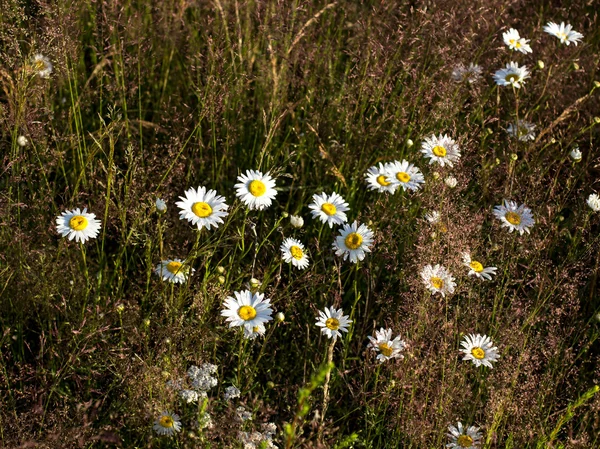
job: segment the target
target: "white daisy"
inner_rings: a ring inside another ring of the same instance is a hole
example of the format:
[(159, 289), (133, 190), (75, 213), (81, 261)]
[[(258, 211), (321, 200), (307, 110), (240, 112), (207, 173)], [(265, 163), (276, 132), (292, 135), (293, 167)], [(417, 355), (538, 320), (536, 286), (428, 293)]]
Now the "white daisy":
[(445, 447), (452, 449), (475, 449), (481, 444), (482, 435), (478, 427), (470, 426), (465, 429), (460, 421), (455, 428), (452, 424), (448, 426), (449, 434), (446, 435), (450, 438), (450, 442)]
[(587, 203), (590, 208), (595, 212), (599, 212), (600, 210), (600, 197), (596, 194), (590, 194), (587, 200)]
[(217, 228), (219, 224), (224, 223), (222, 218), (228, 215), (226, 211), (229, 207), (225, 202), (225, 198), (218, 195), (215, 190), (208, 190), (204, 187), (198, 187), (198, 189), (191, 188), (185, 192), (185, 197), (179, 197), (182, 201), (175, 203), (181, 210), (179, 214), (182, 221), (186, 219), (194, 225), (200, 230), (205, 227), (210, 230), (213, 227)]
[(336, 310), (334, 307), (329, 308), (325, 307), (324, 311), (319, 311), (319, 315), (317, 319), (316, 325), (322, 328), (321, 332), (329, 338), (336, 338), (342, 336), (341, 332), (348, 332), (349, 324), (353, 322), (347, 315), (343, 315), (343, 312), (341, 308)]
[(374, 239), (374, 234), (366, 225), (362, 224), (359, 226), (355, 220), (352, 225), (344, 224), (343, 229), (340, 230), (340, 236), (336, 237), (333, 247), (336, 251), (336, 255), (341, 256), (342, 254), (345, 260), (349, 259), (352, 263), (356, 263), (360, 260), (363, 260), (366, 252), (371, 252), (370, 247), (373, 243)]
[(313, 201), (309, 206), (313, 218), (318, 218), (322, 221), (320, 222), (327, 223), (331, 229), (335, 223), (336, 226), (347, 221), (347, 217), (345, 213), (349, 208), (343, 197), (334, 192), (330, 196), (323, 192), (319, 195), (315, 194), (313, 196)]
[(461, 343), (462, 349), (459, 350), (465, 354), (462, 360), (470, 360), (478, 367), (483, 365), (493, 369), (492, 362), (496, 362), (500, 355), (498, 354), (497, 347), (494, 347), (491, 339), (485, 335), (475, 334), (468, 334)]
[(383, 163), (379, 163), (378, 166), (373, 166), (368, 169), (364, 176), (365, 176), (369, 190), (374, 190), (379, 192), (394, 193), (399, 185), (391, 183), (387, 179), (388, 173), (386, 167)]
[(160, 435), (164, 435), (171, 436), (180, 431), (182, 427), (180, 417), (176, 414), (165, 410), (154, 423), (153, 427), (156, 432)]
[(529, 227), (530, 229), (535, 223), (530, 209), (523, 204), (518, 206), (516, 202), (504, 200), (504, 205), (495, 206), (494, 210), (494, 214), (498, 219), (502, 221), (502, 226), (508, 228), (510, 233), (516, 230), (522, 235), (525, 232), (530, 233)]
[(300, 269), (305, 269), (309, 264), (309, 258), (304, 249), (304, 245), (296, 239), (292, 238), (285, 239), (280, 247), (284, 261), (287, 263), (292, 263), (292, 265)]
[(35, 54), (32, 59), (31, 62), (33, 70), (42, 78), (48, 79), (53, 70), (53, 66), (50, 61), (49, 58), (41, 54)]
[(503, 32), (503, 37), (504, 43), (508, 46), (510, 50), (514, 50), (519, 51), (526, 54), (532, 52), (528, 39), (521, 38), (517, 30), (512, 28), (507, 32)]
[(301, 216), (291, 215), (290, 216), (290, 224), (295, 228), (302, 228), (304, 224), (304, 221), (302, 217)]
[(477, 82), (480, 78), (483, 70), (479, 65), (472, 63), (471, 62), (467, 68), (463, 63), (458, 63), (453, 70), (452, 75), (453, 80), (457, 82), (462, 82), (466, 81), (472, 84)]
[(512, 123), (507, 126), (507, 131), (512, 137), (516, 138), (520, 141), (533, 141), (536, 135), (535, 132), (536, 125), (530, 123), (523, 120), (518, 120), (517, 123)]
[(163, 281), (167, 281), (173, 283), (185, 283), (189, 277), (196, 270), (184, 264), (184, 261), (177, 259), (173, 260), (169, 259), (160, 262), (155, 269), (155, 273), (161, 277)]
[(520, 88), (524, 84), (524, 80), (530, 77), (528, 70), (525, 66), (519, 67), (518, 63), (514, 62), (510, 62), (505, 68), (500, 69), (496, 71), (493, 77), (497, 85), (502, 86), (513, 86), (516, 88)]
[(403, 162), (396, 161), (386, 164), (385, 168), (389, 175), (386, 180), (393, 185), (400, 186), (405, 190), (411, 190), (416, 191), (425, 183), (424, 176), (417, 167), (405, 160), (401, 161)]
[(568, 46), (571, 42), (577, 45), (579, 40), (581, 40), (584, 36), (580, 33), (573, 30), (571, 25), (563, 22), (559, 25), (553, 22), (548, 22), (548, 24), (543, 27), (543, 31), (556, 37), (559, 38), (560, 42)]
[(236, 179), (240, 182), (235, 184), (236, 194), (241, 201), (248, 206), (249, 210), (262, 210), (270, 206), (277, 193), (275, 189), (275, 180), (267, 173), (263, 175), (261, 171), (247, 170), (245, 175), (241, 175)]
[(235, 297), (227, 297), (224, 303), (224, 310), (221, 311), (221, 315), (224, 316), (229, 323), (229, 327), (243, 326), (250, 331), (254, 331), (255, 326), (260, 326), (267, 322), (271, 321), (272, 307), (271, 309), (270, 299), (265, 299), (264, 294), (258, 293), (253, 293), (247, 290), (239, 292), (234, 292)]
[(244, 338), (251, 340), (253, 340), (260, 336), (264, 336), (266, 329), (264, 325), (262, 324), (258, 324), (260, 325), (256, 325), (251, 328), (244, 326), (243, 328), (244, 334)]
[(470, 269), (468, 275), (470, 276), (474, 275), (480, 279), (488, 280), (492, 280), (492, 275), (496, 274), (497, 267), (484, 267), (479, 261), (473, 260), (468, 252), (463, 252), (463, 264)]
[(446, 164), (453, 168), (453, 163), (459, 160), (461, 156), (458, 145), (452, 138), (447, 135), (439, 135), (437, 138), (434, 133), (431, 137), (425, 139), (421, 147), (421, 151), (425, 157), (430, 158), (429, 165), (438, 162), (443, 168)]
[(440, 214), (438, 211), (433, 211), (431, 212), (426, 214), (425, 217), (430, 224), (436, 224), (440, 222), (441, 215)]
[(452, 294), (456, 285), (454, 278), (446, 268), (438, 264), (434, 266), (428, 265), (424, 267), (420, 274), (426, 286), (433, 294), (438, 293), (445, 297), (446, 293)]
[(380, 353), (377, 356), (377, 360), (381, 363), (393, 358), (398, 358), (402, 359), (403, 355), (400, 353), (405, 349), (406, 344), (399, 335), (396, 338), (392, 339), (392, 330), (388, 329), (380, 328), (380, 330), (375, 332), (375, 337), (368, 336), (370, 341), (368, 347)]
[(68, 237), (70, 241), (74, 239), (78, 242), (85, 243), (88, 239), (97, 237), (101, 226), (101, 222), (95, 218), (95, 214), (91, 213), (87, 213), (87, 207), (82, 211), (78, 208), (71, 211), (68, 210), (64, 212), (56, 218), (57, 232), (64, 237)]

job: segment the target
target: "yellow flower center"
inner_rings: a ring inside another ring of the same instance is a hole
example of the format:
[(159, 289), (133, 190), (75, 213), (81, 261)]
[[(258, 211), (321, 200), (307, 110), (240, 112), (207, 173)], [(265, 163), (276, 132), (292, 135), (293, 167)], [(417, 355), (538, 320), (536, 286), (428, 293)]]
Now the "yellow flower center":
[(252, 330), (253, 330), (253, 333), (258, 333), (260, 329), (260, 327), (258, 326), (254, 326)]
[(238, 315), (242, 320), (247, 321), (251, 320), (255, 318), (257, 314), (256, 309), (253, 307), (248, 305), (244, 305), (238, 309)]
[(520, 49), (522, 45), (521, 44), (518, 40), (515, 45), (515, 46), (518, 50), (519, 47)]
[(327, 319), (325, 324), (327, 328), (331, 330), (335, 330), (339, 329), (340, 325), (340, 324), (338, 319), (332, 317), (332, 318)]
[(345, 239), (345, 243), (346, 247), (352, 250), (354, 250), (360, 247), (362, 243), (363, 239), (363, 238), (360, 234), (353, 232), (349, 234), (348, 234), (346, 238)]
[(509, 44), (514, 45), (515, 45), (515, 41), (516, 43), (515, 39), (510, 39), (509, 42)]
[(43, 60), (39, 59), (34, 62), (34, 66), (36, 70), (40, 71), (44, 69), (45, 67), (45, 63)]
[(84, 230), (88, 225), (88, 221), (86, 217), (79, 215), (72, 217), (69, 222), (69, 225), (73, 230), (78, 231)]
[(483, 349), (479, 347), (474, 347), (473, 349), (472, 347), (471, 353), (473, 357), (480, 360), (484, 358), (485, 357), (485, 353)]
[(298, 260), (302, 259), (303, 255), (303, 251), (300, 247), (296, 246), (291, 246), (290, 249), (291, 254), (294, 259)]
[(390, 182), (387, 181), (385, 175), (379, 175), (376, 179), (378, 183), (382, 186), (386, 186), (390, 185)]
[(445, 148), (445, 147), (437, 145), (432, 149), (433, 154), (439, 157), (445, 157), (447, 153), (447, 151)]
[(380, 351), (384, 356), (389, 357), (392, 355), (393, 349), (386, 343), (380, 343), (378, 346), (378, 347)]
[(519, 225), (521, 222), (521, 216), (518, 214), (514, 212), (508, 212), (505, 214), (505, 218), (510, 224), (515, 225)]
[(197, 216), (201, 218), (205, 218), (211, 215), (213, 210), (212, 209), (212, 208), (208, 203), (204, 202), (197, 202), (192, 205), (192, 212)]
[(470, 268), (474, 270), (475, 272), (479, 273), (483, 271), (483, 266), (480, 262), (476, 261), (471, 261), (470, 265), (469, 263)]
[(431, 277), (430, 281), (433, 286), (434, 287), (439, 290), (440, 288), (441, 290), (444, 284), (444, 280), (438, 277)]
[[(411, 178), (410, 175), (404, 172), (398, 172), (396, 175), (396, 177), (399, 181), (404, 183), (408, 182)], [(445, 153), (444, 154), (445, 156)]]
[(469, 448), (471, 447), (473, 443), (473, 439), (468, 435), (462, 435), (458, 437), (457, 442), (458, 445), (463, 448)]
[(324, 203), (323, 205), (322, 203), (321, 209), (326, 215), (331, 216), (335, 214), (337, 210), (335, 206), (333, 204), (329, 203)]
[(510, 82), (508, 83), (513, 83), (518, 80), (518, 78), (516, 74), (512, 74), (512, 73), (505, 76), (505, 81)]
[(172, 417), (167, 415), (164, 415), (166, 416), (162, 416), (159, 420), (159, 424), (163, 427), (168, 428), (170, 428), (174, 426), (174, 421)]
[(259, 197), (264, 195), (266, 191), (266, 187), (264, 183), (262, 181), (258, 180), (253, 180), (250, 184), (248, 188), (251, 194), (256, 197)]
[(182, 271), (182, 263), (176, 261), (172, 261), (168, 263), (166, 268), (167, 268), (168, 271), (173, 274), (177, 274)]

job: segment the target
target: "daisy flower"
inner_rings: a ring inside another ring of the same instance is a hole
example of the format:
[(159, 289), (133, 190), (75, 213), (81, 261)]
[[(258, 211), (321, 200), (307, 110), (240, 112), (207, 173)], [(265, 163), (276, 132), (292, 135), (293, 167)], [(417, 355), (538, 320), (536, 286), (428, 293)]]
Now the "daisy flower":
[(205, 227), (210, 230), (212, 227), (217, 228), (219, 224), (224, 223), (222, 218), (228, 215), (226, 211), (229, 206), (225, 202), (225, 198), (218, 195), (215, 190), (208, 190), (204, 187), (198, 187), (198, 189), (191, 188), (185, 192), (185, 197), (179, 197), (182, 201), (175, 203), (181, 210), (179, 213), (181, 220), (187, 220), (198, 227), (198, 231)]
[(380, 363), (395, 358), (403, 359), (403, 355), (400, 353), (405, 349), (406, 344), (399, 335), (396, 338), (392, 339), (392, 330), (388, 329), (380, 328), (380, 330), (375, 332), (375, 337), (368, 336), (370, 341), (368, 347), (379, 353), (376, 358)]
[(302, 228), (304, 224), (304, 221), (302, 217), (301, 216), (291, 215), (290, 216), (290, 224), (295, 228)]
[(530, 209), (523, 204), (518, 207), (516, 202), (504, 200), (504, 205), (495, 206), (494, 210), (494, 214), (498, 219), (502, 221), (502, 226), (508, 228), (510, 233), (514, 230), (517, 230), (521, 235), (525, 232), (530, 233), (529, 229), (533, 226), (535, 222)]
[(437, 138), (434, 133), (431, 137), (425, 139), (421, 147), (421, 151), (425, 157), (430, 158), (429, 165), (438, 162), (443, 168), (446, 164), (453, 168), (453, 163), (459, 160), (461, 155), (460, 154), (459, 147), (453, 139), (447, 135), (439, 135)]
[(462, 349), (459, 350), (465, 354), (462, 360), (470, 360), (478, 367), (483, 365), (493, 369), (492, 362), (496, 362), (500, 355), (498, 354), (497, 347), (494, 347), (491, 339), (485, 335), (475, 334), (468, 334), (461, 343)]
[(600, 210), (600, 197), (596, 194), (590, 194), (587, 200), (587, 203), (590, 208), (595, 212), (599, 212)]
[(482, 72), (482, 68), (478, 64), (470, 63), (468, 67), (461, 63), (456, 65), (452, 73), (452, 79), (456, 82), (462, 82), (466, 81), (472, 84), (476, 82), (480, 79)]
[(520, 141), (533, 141), (535, 138), (535, 131), (536, 125), (519, 119), (516, 123), (509, 124), (506, 131), (513, 137), (518, 139)]
[(512, 85), (516, 88), (520, 88), (524, 84), (524, 80), (530, 77), (528, 70), (525, 66), (519, 67), (518, 63), (514, 62), (510, 62), (505, 68), (500, 69), (496, 71), (493, 77), (497, 85), (502, 86), (508, 86)]
[(553, 22), (548, 22), (548, 24), (543, 27), (543, 31), (556, 37), (560, 40), (560, 42), (568, 46), (571, 42), (577, 45), (579, 40), (583, 38), (582, 34), (573, 30), (571, 25), (563, 22), (559, 25)]
[(463, 264), (470, 269), (468, 275), (470, 276), (474, 275), (480, 279), (488, 280), (492, 280), (492, 275), (496, 274), (497, 267), (484, 267), (479, 261), (473, 260), (468, 252), (463, 252)]
[(452, 425), (447, 426), (450, 433), (447, 435), (451, 441), (445, 447), (452, 449), (475, 449), (481, 444), (482, 435), (478, 427), (471, 426), (464, 428), (461, 422), (458, 422), (456, 427)]
[(322, 328), (321, 332), (329, 338), (336, 338), (342, 336), (341, 332), (348, 332), (349, 324), (353, 322), (347, 315), (343, 315), (343, 312), (341, 308), (336, 310), (334, 307), (329, 308), (325, 307), (324, 311), (319, 311), (319, 315), (317, 319), (316, 325)]
[(251, 340), (253, 340), (258, 337), (260, 336), (264, 336), (266, 330), (264, 325), (262, 324), (258, 324), (260, 325), (256, 325), (251, 328), (249, 328), (245, 326), (243, 328), (244, 334), (244, 338)]
[(32, 59), (31, 62), (33, 70), (42, 78), (48, 79), (53, 70), (53, 66), (50, 61), (49, 58), (41, 54), (35, 54)]
[(241, 175), (236, 179), (240, 182), (235, 184), (236, 194), (241, 201), (251, 210), (262, 210), (270, 206), (277, 193), (275, 189), (275, 181), (268, 173), (264, 175), (259, 171), (247, 170), (245, 175)]
[(440, 217), (441, 219), (440, 213), (437, 211), (433, 211), (431, 212), (426, 214), (425, 217), (430, 224), (436, 224), (440, 222)]
[(345, 212), (349, 210), (348, 205), (340, 195), (334, 192), (330, 196), (323, 192), (319, 195), (315, 194), (313, 196), (313, 201), (309, 206), (313, 218), (319, 218), (322, 223), (327, 223), (331, 229), (334, 224), (338, 225), (348, 221)]
[(391, 185), (400, 186), (405, 190), (411, 190), (416, 191), (421, 187), (420, 185), (425, 183), (424, 176), (417, 167), (405, 160), (401, 161), (403, 162), (396, 161), (386, 164), (385, 168), (388, 173), (388, 177), (386, 179)]
[(340, 256), (343, 255), (345, 260), (349, 259), (352, 263), (356, 263), (360, 260), (363, 260), (366, 252), (371, 252), (370, 247), (373, 243), (374, 239), (374, 234), (366, 225), (362, 224), (359, 226), (355, 220), (352, 225), (344, 224), (343, 229), (340, 230), (340, 236), (336, 237), (333, 247), (336, 251), (336, 255)]
[(165, 201), (163, 199), (159, 198), (157, 198), (155, 202), (155, 206), (158, 212), (163, 213), (167, 210), (167, 206)]
[(309, 264), (309, 258), (304, 249), (304, 245), (296, 239), (292, 238), (285, 239), (280, 247), (284, 261), (287, 263), (292, 263), (292, 265), (299, 269), (305, 269)]
[(514, 50), (519, 51), (526, 54), (532, 52), (528, 39), (521, 38), (517, 30), (512, 28), (507, 32), (503, 32), (503, 37), (504, 43), (508, 46), (510, 50)]
[(454, 278), (446, 268), (438, 264), (434, 266), (430, 265), (425, 266), (421, 272), (421, 276), (426, 287), (430, 290), (432, 294), (439, 293), (445, 298), (446, 293), (453, 293), (456, 285)]
[(391, 182), (387, 180), (388, 174), (386, 167), (383, 163), (379, 163), (378, 166), (373, 166), (368, 169), (364, 176), (365, 176), (367, 183), (369, 189), (381, 192), (391, 193), (395, 193), (398, 185)]
[(260, 326), (267, 322), (271, 321), (272, 307), (271, 309), (270, 299), (264, 299), (264, 294), (258, 293), (253, 293), (247, 290), (239, 292), (234, 292), (235, 297), (227, 297), (224, 303), (224, 310), (221, 311), (221, 315), (224, 316), (229, 323), (229, 327), (243, 326), (249, 331), (254, 331), (255, 326)]
[(164, 435), (171, 436), (180, 431), (182, 427), (180, 417), (176, 414), (165, 410), (154, 423), (153, 427), (156, 432), (160, 435)]
[(167, 260), (161, 261), (155, 269), (155, 273), (161, 277), (163, 281), (168, 281), (172, 283), (185, 283), (189, 277), (196, 270), (184, 264), (184, 261), (177, 259), (173, 260), (169, 259)]
[(97, 237), (101, 226), (101, 222), (95, 218), (95, 214), (91, 213), (87, 213), (87, 207), (82, 211), (78, 208), (71, 211), (68, 210), (64, 212), (56, 218), (57, 232), (64, 237), (68, 237), (70, 241), (74, 239), (78, 242), (85, 243), (88, 239)]

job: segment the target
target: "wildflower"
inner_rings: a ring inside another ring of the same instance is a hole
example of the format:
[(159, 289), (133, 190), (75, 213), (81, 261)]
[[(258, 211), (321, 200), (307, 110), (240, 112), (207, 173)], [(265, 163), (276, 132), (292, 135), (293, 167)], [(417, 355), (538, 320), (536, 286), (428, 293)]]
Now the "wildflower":
[(455, 188), (457, 184), (457, 180), (456, 178), (452, 176), (447, 176), (444, 181), (447, 186), (451, 188)]
[(439, 163), (443, 168), (446, 164), (453, 168), (453, 163), (459, 160), (461, 155), (459, 149), (459, 147), (453, 139), (447, 135), (439, 135), (437, 138), (434, 133), (431, 137), (425, 139), (421, 147), (421, 151), (424, 155), (426, 157), (430, 159), (429, 164)]
[(502, 221), (502, 226), (508, 228), (510, 233), (514, 230), (517, 230), (521, 235), (525, 232), (530, 233), (529, 229), (533, 226), (535, 222), (530, 209), (523, 204), (518, 207), (516, 202), (504, 200), (504, 205), (495, 206), (494, 210), (494, 214), (498, 219)]
[(388, 172), (385, 165), (383, 163), (379, 163), (378, 166), (374, 166), (370, 167), (364, 175), (366, 179), (368, 188), (379, 192), (391, 193), (395, 193), (395, 192), (399, 184), (395, 184), (387, 180)]
[(24, 136), (22, 135), (17, 138), (17, 144), (22, 147), (25, 147), (28, 143), (28, 139)]
[(582, 154), (578, 147), (575, 147), (570, 153), (569, 155), (574, 162), (580, 162), (582, 158)]
[(200, 230), (205, 227), (210, 230), (213, 225), (216, 229), (219, 224), (224, 223), (222, 218), (228, 215), (226, 211), (229, 207), (225, 202), (225, 198), (218, 195), (215, 190), (208, 190), (204, 187), (198, 187), (198, 189), (191, 188), (185, 192), (185, 197), (179, 197), (182, 201), (175, 203), (181, 210), (179, 213), (182, 220), (186, 219), (194, 225)]
[(322, 223), (327, 223), (331, 229), (334, 224), (338, 225), (348, 221), (345, 212), (349, 210), (348, 205), (340, 195), (334, 192), (330, 196), (323, 192), (319, 195), (315, 194), (313, 196), (313, 202), (309, 205), (313, 218), (319, 218)]
[(462, 349), (459, 350), (465, 354), (462, 360), (471, 360), (476, 367), (483, 365), (493, 369), (492, 362), (496, 362), (499, 357), (500, 357), (497, 351), (497, 347), (493, 347), (493, 343), (491, 339), (485, 335), (475, 334), (469, 334), (461, 343)]
[(409, 148), (413, 146), (414, 144), (414, 143), (411, 139), (407, 139), (406, 144), (408, 148), (409, 146)]
[(227, 401), (240, 397), (241, 392), (240, 391), (237, 387), (233, 386), (230, 386), (225, 389), (224, 396), (224, 400)]
[(518, 63), (514, 62), (510, 62), (505, 68), (500, 69), (496, 71), (493, 77), (497, 85), (502, 86), (507, 86), (511, 85), (516, 88), (520, 88), (524, 84), (524, 80), (530, 77), (528, 70), (525, 66), (519, 67)]
[(411, 190), (415, 191), (419, 189), (421, 184), (425, 184), (424, 176), (417, 167), (405, 160), (401, 161), (403, 162), (396, 161), (386, 164), (385, 168), (388, 173), (386, 180), (393, 185), (400, 186), (405, 190)]
[(517, 30), (512, 28), (507, 32), (503, 33), (503, 37), (504, 43), (508, 46), (510, 50), (514, 50), (519, 51), (526, 54), (532, 52), (528, 39), (521, 38)]
[(583, 38), (582, 34), (573, 30), (571, 25), (563, 22), (559, 25), (553, 22), (549, 22), (546, 26), (543, 27), (543, 31), (558, 38), (560, 42), (568, 46), (571, 42), (577, 45), (579, 40)]
[(295, 228), (302, 228), (304, 224), (304, 221), (302, 217), (300, 216), (294, 215), (292, 215), (288, 218), (290, 218), (290, 224)]
[(535, 138), (535, 131), (536, 125), (522, 120), (519, 120), (515, 123), (508, 124), (507, 131), (512, 137), (516, 138), (520, 141), (533, 141)]
[(402, 359), (403, 355), (400, 354), (406, 348), (406, 343), (401, 339), (399, 335), (396, 338), (392, 339), (392, 330), (388, 329), (380, 328), (380, 330), (375, 332), (375, 337), (368, 336), (370, 341), (368, 346), (377, 352), (379, 352), (376, 359), (381, 363), (394, 358), (398, 358)]
[(474, 275), (480, 279), (488, 280), (492, 280), (492, 275), (496, 274), (497, 267), (486, 267), (484, 268), (482, 264), (476, 260), (472, 260), (470, 254), (467, 252), (463, 252), (463, 264), (470, 269), (468, 275), (470, 276)]
[(290, 263), (294, 266), (299, 269), (305, 269), (309, 264), (309, 258), (304, 249), (304, 245), (296, 239), (290, 238), (286, 238), (280, 247), (282, 254), (283, 259), (286, 263)]
[(201, 396), (205, 396), (207, 391), (213, 388), (218, 384), (218, 380), (212, 375), (216, 373), (218, 366), (209, 363), (205, 363), (199, 367), (193, 364), (188, 370), (187, 374), (191, 381), (192, 386), (201, 393)]
[(285, 320), (285, 316), (282, 312), (278, 312), (275, 317), (276, 321), (280, 322), (284, 322)]
[(258, 293), (253, 293), (247, 290), (239, 292), (234, 292), (235, 297), (227, 297), (224, 304), (224, 310), (222, 310), (221, 315), (227, 317), (226, 319), (229, 323), (229, 327), (243, 326), (250, 330), (257, 326), (262, 325), (267, 322), (271, 321), (272, 307), (271, 309), (270, 299), (265, 299), (264, 294)]
[(91, 213), (87, 213), (87, 207), (82, 211), (78, 208), (71, 211), (68, 210), (64, 212), (56, 218), (57, 232), (64, 237), (68, 237), (70, 241), (74, 239), (78, 242), (85, 243), (88, 239), (97, 237), (101, 226), (101, 222), (95, 218), (95, 214)]
[(452, 294), (456, 285), (454, 281), (454, 278), (446, 268), (438, 264), (434, 266), (429, 265), (425, 266), (421, 272), (421, 276), (426, 286), (431, 292), (432, 294), (439, 293), (444, 297), (448, 293)]
[(236, 179), (240, 182), (235, 184), (236, 194), (241, 201), (251, 210), (262, 210), (270, 206), (277, 193), (275, 189), (275, 180), (267, 173), (263, 175), (261, 171), (247, 170), (245, 175), (241, 175)]
[(246, 411), (245, 407), (241, 406), (240, 406), (236, 408), (236, 413), (239, 419), (243, 422), (247, 421), (252, 419), (252, 413), (247, 411)]
[(197, 402), (200, 396), (198, 392), (194, 390), (184, 389), (182, 389), (179, 393), (180, 396), (183, 401), (187, 403), (193, 403)]
[(343, 314), (342, 308), (336, 310), (334, 307), (329, 308), (325, 307), (324, 311), (319, 311), (319, 315), (317, 319), (316, 325), (322, 328), (321, 332), (331, 339), (332, 338), (334, 339), (342, 336), (341, 332), (348, 332), (348, 327), (353, 321), (349, 319), (349, 316)]
[(439, 212), (437, 211), (433, 211), (431, 212), (426, 214), (425, 217), (429, 223), (433, 225), (439, 223), (440, 221), (441, 216)]
[(53, 66), (50, 61), (49, 58), (41, 54), (35, 54), (32, 59), (31, 63), (32, 65), (33, 71), (35, 71), (40, 78), (48, 79), (53, 70)]
[(261, 286), (262, 284), (263, 283), (259, 280), (255, 278), (251, 278), (249, 282), (250, 286), (255, 289)]
[(366, 252), (371, 252), (370, 248), (373, 243), (374, 238), (374, 234), (368, 227), (363, 224), (359, 226), (355, 220), (352, 225), (344, 224), (343, 229), (340, 230), (340, 236), (336, 237), (333, 247), (336, 252), (336, 255), (343, 256), (345, 260), (349, 259), (352, 263), (356, 263), (360, 260), (363, 260)]
[(243, 327), (244, 337), (245, 338), (249, 340), (253, 340), (260, 336), (264, 336), (264, 334), (266, 330), (264, 325), (260, 324), (256, 325), (251, 328), (245, 326)]
[(211, 415), (207, 412), (206, 411), (199, 417), (198, 422), (198, 426), (200, 430), (207, 429), (205, 428), (211, 429), (215, 426), (214, 425)]
[(153, 429), (160, 435), (164, 435), (171, 436), (175, 433), (181, 431), (181, 422), (179, 416), (175, 414), (165, 410), (154, 423)]
[(590, 194), (587, 200), (587, 203), (590, 208), (595, 212), (599, 212), (600, 210), (600, 197), (596, 194)]
[(163, 199), (159, 198), (157, 198), (155, 202), (155, 206), (158, 212), (163, 213), (165, 212), (167, 208), (166, 203)]
[(187, 265), (180, 259), (168, 260), (161, 261), (155, 269), (155, 273), (161, 277), (163, 281), (167, 281), (173, 283), (185, 283), (189, 277), (195, 270)]
[(446, 445), (447, 448), (452, 449), (475, 449), (481, 444), (482, 435), (478, 427), (470, 426), (465, 429), (460, 421), (458, 422), (456, 427), (449, 425), (448, 429), (450, 433), (446, 435), (450, 438), (450, 443)]
[(462, 82), (466, 81), (471, 84), (476, 83), (480, 79), (482, 72), (482, 68), (478, 64), (470, 63), (468, 67), (461, 63), (456, 65), (452, 73), (452, 79), (457, 82)]

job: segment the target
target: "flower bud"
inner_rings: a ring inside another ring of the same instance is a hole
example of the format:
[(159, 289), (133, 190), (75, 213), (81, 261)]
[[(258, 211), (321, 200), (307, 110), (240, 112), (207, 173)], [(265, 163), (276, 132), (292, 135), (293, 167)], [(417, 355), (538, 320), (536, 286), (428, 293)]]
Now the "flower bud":
[(406, 142), (407, 147), (409, 147), (409, 148), (413, 146), (414, 144), (414, 142), (410, 139), (409, 138)]
[(283, 213), (282, 211), (282, 217), (284, 218), (288, 218), (289, 214), (288, 213), (284, 211)]
[(540, 69), (544, 69), (545, 65), (543, 61), (542, 60), (538, 60), (537, 63), (537, 67)]
[(223, 266), (217, 266), (217, 272), (220, 274), (224, 274), (226, 270), (225, 269)]
[(224, 284), (226, 280), (224, 276), (220, 275), (222, 276), (218, 276), (218, 281), (220, 284)]
[(163, 200), (159, 198), (157, 198), (155, 202), (155, 204), (156, 208), (159, 213), (164, 213), (167, 209), (166, 202)]
[(291, 225), (295, 228), (302, 228), (304, 224), (304, 221), (302, 217), (301, 216), (291, 215), (290, 217), (290, 221)]
[(283, 322), (285, 320), (285, 316), (282, 312), (278, 312), (275, 317), (276, 321), (281, 322)]
[(512, 158), (510, 159), (514, 161), (518, 160), (518, 155), (514, 153), (513, 153), (509, 156)]
[(258, 288), (261, 284), (261, 283), (258, 279), (254, 278), (252, 278), (251, 277), (250, 282), (251, 287), (256, 288)]
[(445, 178), (445, 183), (448, 187), (452, 188), (456, 187), (457, 183), (457, 179), (456, 178), (452, 176), (449, 176)]
[(24, 136), (22, 135), (17, 138), (17, 144), (22, 147), (25, 147), (28, 143), (28, 139)]
[(582, 154), (578, 147), (575, 147), (570, 153), (569, 155), (574, 162), (580, 162), (582, 158)]

